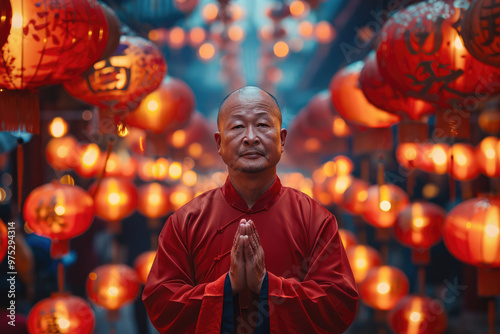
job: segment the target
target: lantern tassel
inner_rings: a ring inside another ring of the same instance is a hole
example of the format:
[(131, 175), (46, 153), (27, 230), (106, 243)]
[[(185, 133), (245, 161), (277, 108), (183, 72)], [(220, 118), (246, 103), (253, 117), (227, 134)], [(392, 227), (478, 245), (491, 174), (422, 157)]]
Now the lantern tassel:
[(22, 211), (22, 199), (23, 177), (24, 168), (23, 147), (23, 141), (20, 137), (18, 140), (17, 151), (17, 171), (18, 193), (18, 214), (20, 215)]
[(64, 266), (61, 259), (58, 263), (58, 291), (61, 293), (63, 293), (64, 289)]
[(21, 131), (36, 134), (40, 134), (39, 119), (39, 98), (37, 90), (12, 90), (0, 89), (0, 131)]
[(495, 299), (493, 298), (490, 299), (488, 303), (488, 318), (489, 330), (489, 334), (495, 334)]

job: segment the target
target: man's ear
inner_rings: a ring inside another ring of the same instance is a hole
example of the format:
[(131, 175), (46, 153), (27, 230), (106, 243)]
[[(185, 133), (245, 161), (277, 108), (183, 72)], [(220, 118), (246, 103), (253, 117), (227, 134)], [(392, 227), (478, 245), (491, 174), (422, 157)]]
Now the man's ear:
[(284, 152), (286, 136), (287, 136), (287, 130), (283, 128), (283, 130), (282, 128), (280, 132), (281, 144), (281, 150), (282, 154)]
[(216, 132), (214, 135), (215, 143), (216, 141), (217, 149), (220, 156), (221, 141), (221, 137), (220, 132)]

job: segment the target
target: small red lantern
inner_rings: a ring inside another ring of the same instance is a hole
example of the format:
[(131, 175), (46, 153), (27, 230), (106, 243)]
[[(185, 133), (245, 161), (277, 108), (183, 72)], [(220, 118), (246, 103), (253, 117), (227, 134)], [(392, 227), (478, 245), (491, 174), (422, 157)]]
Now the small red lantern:
[(444, 228), (444, 242), (451, 254), (461, 261), (480, 267), (500, 267), (500, 197), (483, 197), (470, 199), (459, 204), (451, 210), (446, 218)]
[(424, 202), (417, 202), (409, 205), (399, 213), (397, 220), (394, 226), (394, 232), (397, 239), (407, 246), (417, 249), (427, 249), (441, 240), (446, 211), (435, 204)]
[(367, 222), (376, 227), (385, 228), (393, 226), (398, 216), (399, 212), (403, 210), (409, 203), (409, 198), (405, 191), (399, 187), (391, 184), (384, 184), (379, 186), (375, 185), (370, 186), (367, 191), (367, 198), (365, 202), (365, 208), (363, 215)]
[(150, 130), (156, 133), (172, 132), (185, 126), (186, 125), (195, 109), (195, 97), (193, 92), (189, 86), (183, 81), (179, 79), (168, 76), (163, 79), (160, 86), (154, 91), (145, 97), (139, 105), (137, 109), (127, 115), (126, 120), (127, 124), (143, 129)]
[(105, 161), (105, 157), (103, 153), (97, 145), (93, 143), (85, 144), (77, 147), (77, 153), (79, 158), (79, 162), (74, 166), (76, 173), (84, 177), (89, 178), (94, 177), (98, 175), (103, 172)]
[(374, 128), (384, 128), (392, 125), (396, 123), (400, 120), (400, 116), (389, 113), (376, 107), (369, 103), (358, 85), (358, 81), (359, 75), (364, 64), (361, 60), (342, 69), (335, 74), (331, 80), (329, 88), (333, 104), (337, 111), (343, 116), (346, 121), (350, 121), (362, 126)]
[(396, 333), (433, 334), (440, 334), (444, 333), (447, 327), (447, 317), (445, 309), (440, 301), (421, 296), (409, 295), (401, 299), (395, 307), (389, 314), (388, 322), (392, 330)]
[(120, 44), (115, 52), (111, 57), (97, 62), (84, 74), (64, 83), (64, 87), (71, 95), (88, 103), (99, 107), (112, 110), (117, 113), (128, 112), (136, 108), (145, 96), (158, 88), (166, 71), (166, 62), (160, 50), (152, 43), (140, 37), (130, 36), (121, 36)]
[(74, 167), (78, 164), (79, 160), (78, 151), (78, 143), (74, 137), (70, 136), (66, 136), (59, 138), (54, 138), (50, 140), (46, 147), (46, 157), (48, 162), (54, 169), (59, 170), (63, 170), (70, 169)]
[(412, 169), (417, 168), (421, 166), (420, 162), (422, 154), (420, 145), (417, 143), (412, 143), (408, 142), (406, 143), (402, 143), (397, 146), (396, 151), (396, 158), (398, 162), (401, 166), (405, 168)]
[(86, 286), (87, 294), (90, 300), (100, 307), (110, 310), (116, 310), (127, 304), (131, 303), (137, 296), (140, 288), (140, 285), (136, 274), (134, 270), (128, 266), (120, 264), (111, 264), (109, 265), (103, 265), (96, 268), (89, 275)]
[(359, 290), (362, 301), (369, 306), (378, 310), (389, 310), (394, 308), (395, 306), (402, 298), (408, 294), (409, 288), (409, 282), (404, 272), (397, 268), (389, 266), (380, 266), (369, 270), (364, 280), (359, 287)]
[(476, 153), (478, 163), (482, 172), (489, 177), (500, 177), (500, 141), (495, 137), (490, 136), (483, 139), (480, 144), (477, 148)]
[(338, 230), (344, 249), (346, 249), (346, 250), (351, 247), (356, 245), (357, 243), (357, 239), (354, 233), (350, 231), (345, 229), (339, 228), (339, 230)]
[(42, 300), (33, 306), (28, 316), (27, 325), (29, 333), (35, 334), (52, 333), (70, 333), (89, 334), (93, 333), (95, 322), (95, 315), (90, 305), (83, 298), (62, 293), (54, 293), (48, 298)]
[(170, 201), (172, 205), (172, 210), (175, 211), (177, 210), (185, 204), (192, 200), (194, 197), (194, 193), (192, 189), (188, 187), (181, 185), (176, 185), (171, 189), (170, 200)]
[(450, 159), (450, 145), (442, 143), (436, 144), (425, 143), (420, 145), (421, 159), (419, 159), (418, 167), (425, 171), (440, 174), (444, 174), (449, 171)]
[(41, 186), (33, 190), (28, 196), (24, 205), (24, 217), (28, 226), (35, 234), (50, 238), (52, 242), (51, 255), (57, 258), (67, 254), (69, 250), (69, 245), (68, 240), (81, 234), (88, 229), (92, 221), (94, 214), (94, 205), (92, 197), (84, 190), (77, 186), (72, 186), (56, 182), (52, 182)]
[(168, 188), (158, 183), (154, 182), (154, 183), (147, 184), (140, 187), (138, 191), (139, 195), (138, 209), (140, 213), (149, 218), (158, 218), (163, 216), (167, 214), (170, 210), (169, 192)]
[(369, 246), (363, 245), (355, 245), (350, 248), (346, 251), (348, 258), (356, 283), (360, 284), (365, 279), (367, 274), (370, 269), (380, 266), (382, 262), (379, 252), (373, 248)]
[(200, 112), (196, 111), (191, 117), (185, 127), (177, 130), (167, 136), (167, 144), (168, 144), (176, 148), (186, 148), (193, 143), (197, 142), (199, 143), (203, 143), (207, 141), (213, 140), (213, 135), (215, 131), (209, 127), (208, 120)]
[(138, 203), (138, 196), (136, 187), (130, 180), (122, 178), (104, 178), (100, 184), (96, 194), (96, 189), (97, 183), (95, 183), (90, 187), (89, 191), (94, 197), (94, 206), (96, 215), (110, 222), (117, 222), (129, 216), (135, 209)]
[(468, 144), (458, 143), (453, 145), (450, 149), (450, 153), (453, 158), (450, 162), (449, 171), (450, 173), (455, 179), (463, 181), (464, 180), (470, 180), (475, 178), (479, 175), (480, 171), (479, 166), (477, 163), (476, 158), (475, 148)]
[(353, 214), (358, 215), (362, 214), (365, 208), (365, 202), (368, 196), (368, 192), (367, 191), (369, 187), (369, 183), (363, 180), (354, 178), (351, 184), (344, 193), (343, 208)]
[(145, 284), (153, 263), (156, 255), (156, 251), (149, 251), (142, 253), (138, 256), (134, 262), (134, 267), (136, 271), (138, 277), (141, 283)]
[(2, 219), (0, 219), (0, 263), (2, 262), (7, 252), (8, 244), (8, 231), (6, 226)]
[(339, 205), (343, 205), (344, 194), (351, 185), (354, 179), (353, 175), (340, 175), (338, 176), (334, 176), (327, 181), (327, 188), (331, 196), (331, 200), (335, 203)]

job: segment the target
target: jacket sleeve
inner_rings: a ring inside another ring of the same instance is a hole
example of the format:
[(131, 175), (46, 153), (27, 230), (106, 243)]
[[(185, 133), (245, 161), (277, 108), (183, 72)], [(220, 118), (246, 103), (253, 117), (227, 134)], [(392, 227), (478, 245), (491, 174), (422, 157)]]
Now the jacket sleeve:
[(159, 237), (158, 248), (156, 256), (152, 266), (142, 295), (142, 299), (152, 323), (160, 333), (220, 333), (220, 329), (226, 273), (213, 282), (200, 284), (195, 282), (191, 257), (186, 243), (171, 216), (167, 221)]
[(311, 251), (310, 255), (301, 266), (304, 270), (304, 279), (300, 281), (295, 278), (284, 278), (269, 272), (269, 308), (271, 333), (278, 333), (292, 332), (299, 333), (343, 333), (352, 322), (356, 312), (358, 297), (357, 287), (346, 255), (339, 236), (336, 220), (332, 214), (323, 221), (317, 232), (310, 239)]

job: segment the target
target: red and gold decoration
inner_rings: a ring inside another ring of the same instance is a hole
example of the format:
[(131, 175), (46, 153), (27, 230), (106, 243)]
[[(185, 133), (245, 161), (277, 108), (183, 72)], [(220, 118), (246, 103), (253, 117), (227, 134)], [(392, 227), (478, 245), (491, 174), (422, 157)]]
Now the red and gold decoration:
[(438, 300), (434, 300), (425, 296), (421, 296), (409, 295), (400, 300), (396, 306), (390, 311), (388, 321), (390, 328), (396, 333), (432, 334), (441, 334), (445, 332), (447, 328), (447, 315), (443, 304)]
[(138, 196), (137, 189), (134, 184), (130, 180), (123, 178), (104, 178), (97, 189), (97, 182), (90, 187), (89, 192), (94, 198), (94, 206), (96, 215), (110, 222), (117, 222), (129, 216), (136, 208), (138, 204)]
[(27, 325), (29, 333), (35, 334), (54, 333), (70, 333), (89, 334), (93, 333), (95, 325), (95, 315), (90, 305), (82, 298), (63, 293), (53, 293), (50, 297), (42, 300), (33, 306), (28, 316)]
[(24, 218), (30, 230), (38, 235), (50, 238), (52, 242), (51, 247), (51, 255), (55, 258), (60, 258), (69, 252), (69, 239), (78, 236), (88, 229), (94, 217), (94, 203), (92, 198), (86, 191), (79, 187), (59, 183), (55, 181), (41, 186), (32, 191), (28, 196), (24, 205)]
[(365, 245), (355, 245), (346, 250), (346, 251), (356, 283), (360, 284), (366, 277), (369, 270), (376, 267), (380, 266), (382, 262), (379, 252), (372, 247)]
[(361, 299), (365, 304), (377, 310), (391, 310), (402, 298), (408, 294), (409, 288), (409, 283), (405, 274), (399, 269), (389, 266), (380, 266), (369, 270), (364, 280), (359, 287)]
[(148, 251), (143, 253), (142, 253), (138, 256), (134, 262), (134, 267), (136, 271), (138, 277), (141, 283), (145, 284), (150, 271), (154, 260), (156, 255), (156, 251)]
[(140, 187), (138, 191), (139, 198), (138, 205), (138, 209), (140, 213), (149, 218), (159, 218), (166, 215), (170, 211), (171, 207), (170, 203), (169, 198), (170, 193), (167, 187), (159, 183), (153, 182), (154, 183), (147, 184)]

